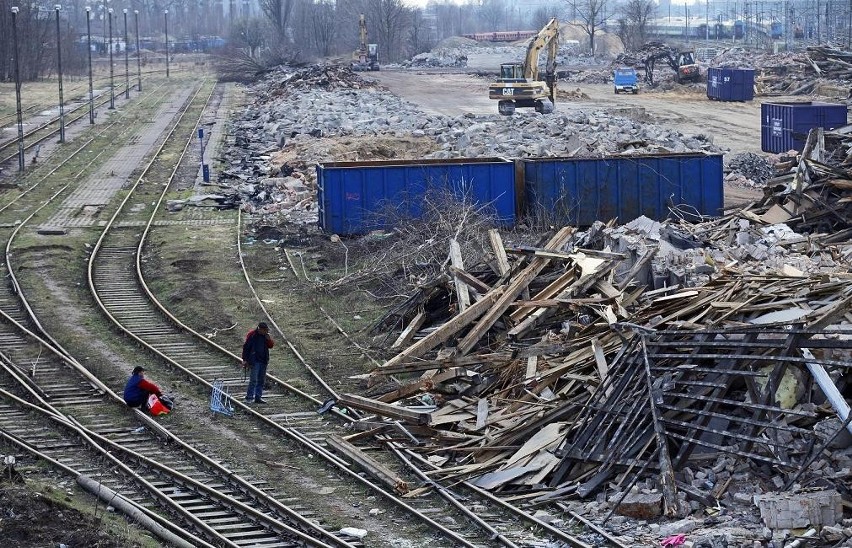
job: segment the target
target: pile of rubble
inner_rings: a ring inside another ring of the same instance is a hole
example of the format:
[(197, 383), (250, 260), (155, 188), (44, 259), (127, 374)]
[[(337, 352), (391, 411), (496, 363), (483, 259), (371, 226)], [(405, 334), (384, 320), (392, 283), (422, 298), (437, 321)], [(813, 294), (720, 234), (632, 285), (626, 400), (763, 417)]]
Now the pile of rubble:
[(775, 174), (775, 170), (769, 160), (765, 157), (752, 153), (740, 153), (726, 160), (726, 168), (728, 172), (725, 178), (726, 183), (734, 184), (742, 187), (759, 189), (764, 187), (767, 180)]
[(437, 49), (430, 52), (426, 52), (416, 55), (411, 59), (403, 63), (402, 66), (407, 67), (466, 67), (468, 60), (467, 54), (457, 49)]
[[(416, 106), (386, 91), (348, 68), (321, 65), (298, 70), (276, 72), (254, 87), (256, 98), (233, 123), (230, 132), (231, 146), (226, 147), (220, 159), (225, 166), (220, 175), (220, 181), (233, 187), (253, 211), (284, 215), (286, 220), (315, 220), (316, 204), (303, 201), (301, 186), (291, 193), (294, 182), (279, 180), (292, 175), (312, 193), (315, 188), (314, 164), (318, 162), (371, 159), (377, 156), (351, 154), (367, 145), (389, 139), (403, 144), (412, 143), (410, 157), (404, 146), (390, 144), (380, 159), (484, 157), (546, 157), (565, 156), (598, 157), (605, 155), (697, 151), (720, 152), (708, 137), (700, 135), (689, 136), (649, 123), (600, 111), (556, 113), (544, 117), (533, 112), (520, 112), (509, 118), (494, 114), (450, 117), (425, 113)], [(582, 92), (568, 91), (573, 98), (583, 98)], [(297, 205), (294, 215), (289, 215), (289, 207)]]
[[(367, 412), (364, 429), (394, 433), (393, 440), (412, 440), (409, 449), (435, 468), (431, 477), (472, 485), (539, 507), (549, 503), (607, 524), (619, 544), (656, 545), (677, 535), (703, 546), (748, 546), (769, 541), (780, 547), (794, 530), (835, 545), (852, 537), (851, 522), (842, 518), (852, 476), (852, 415), (845, 397), (852, 385), (847, 374), (852, 352), (852, 169), (822, 163), (825, 137), (815, 130), (791, 172), (769, 179), (764, 200), (715, 220), (697, 224), (640, 218), (622, 226), (598, 223), (584, 231), (565, 226), (534, 246), (506, 246), (497, 231), (489, 231), (490, 253), (484, 262), (466, 265), (451, 244), (445, 272), (419, 289), (382, 319), (375, 331), (395, 334), (389, 357), (372, 371), (370, 396), (345, 394), (337, 404)], [(648, 525), (663, 516), (677, 521)]]
[(267, 101), (297, 90), (302, 91), (318, 89), (326, 90), (373, 89), (377, 87), (376, 82), (366, 81), (348, 67), (331, 64), (322, 64), (320, 65), (312, 65), (299, 70), (288, 70), (280, 67), (271, 75), (265, 79), (259, 97), (261, 101)]

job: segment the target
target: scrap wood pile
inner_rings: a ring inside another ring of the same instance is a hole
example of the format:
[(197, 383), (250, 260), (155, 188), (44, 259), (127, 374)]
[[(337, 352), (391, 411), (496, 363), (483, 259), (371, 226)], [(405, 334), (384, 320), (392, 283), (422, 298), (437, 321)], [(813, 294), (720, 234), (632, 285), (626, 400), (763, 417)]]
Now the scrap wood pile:
[(848, 126), (827, 134), (821, 127), (810, 131), (802, 153), (797, 161), (780, 165), (780, 169), (788, 168), (786, 172), (767, 181), (766, 199), (741, 215), (771, 225), (783, 223), (800, 234), (808, 234), (808, 240), (818, 239), (824, 243), (842, 243), (852, 239), (852, 151), (851, 128)]
[[(431, 477), (470, 481), (480, 487), (530, 500), (591, 495), (609, 486), (625, 495), (638, 480), (659, 475), (664, 509), (671, 515), (683, 512), (683, 495), (707, 503), (724, 495), (733, 474), (720, 471), (716, 482), (695, 484), (688, 470), (719, 462), (745, 464), (761, 471), (771, 489), (785, 488), (799, 480), (848, 422), (825, 426), (826, 442), (813, 438), (814, 427), (834, 415), (833, 403), (842, 415), (837, 385), (850, 362), (852, 286), (848, 268), (836, 276), (768, 273), (732, 261), (701, 286), (649, 285), (644, 276), (660, 247), (632, 256), (603, 248), (600, 231), (613, 231), (613, 224), (584, 232), (566, 226), (538, 247), (506, 247), (492, 230), (490, 262), (465, 267), (453, 250), (448, 270), (382, 319), (382, 328), (400, 332), (391, 348), (398, 352), (372, 372), (369, 396), (343, 395), (337, 403), (370, 413), (363, 428), (409, 445), (436, 466)], [(730, 218), (706, 223), (723, 235)]]
[(748, 65), (756, 67), (756, 85), (760, 93), (765, 94), (795, 95), (810, 94), (823, 82), (852, 82), (852, 53), (827, 46), (809, 46), (805, 53), (785, 54), (756, 59)]

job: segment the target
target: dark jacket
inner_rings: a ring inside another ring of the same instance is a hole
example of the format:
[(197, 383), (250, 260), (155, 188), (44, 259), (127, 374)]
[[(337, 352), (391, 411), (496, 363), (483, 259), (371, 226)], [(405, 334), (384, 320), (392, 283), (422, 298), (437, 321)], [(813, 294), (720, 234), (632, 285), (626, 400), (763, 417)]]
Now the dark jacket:
[(242, 350), (242, 359), (250, 364), (255, 363), (269, 364), (269, 349), (274, 348), (274, 342), (271, 337), (267, 339), (265, 336), (259, 333), (255, 329), (248, 332)]
[(137, 405), (147, 400), (149, 394), (156, 394), (159, 398), (162, 394), (158, 386), (144, 379), (140, 374), (130, 376), (125, 386), (123, 397), (126, 403), (130, 404)]

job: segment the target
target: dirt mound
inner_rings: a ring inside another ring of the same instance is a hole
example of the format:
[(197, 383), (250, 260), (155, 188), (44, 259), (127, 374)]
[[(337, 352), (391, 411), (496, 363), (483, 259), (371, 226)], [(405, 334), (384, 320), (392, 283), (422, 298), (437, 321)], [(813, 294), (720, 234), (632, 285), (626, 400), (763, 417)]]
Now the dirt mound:
[(119, 538), (108, 533), (104, 525), (100, 520), (71, 508), (47, 494), (22, 486), (10, 487), (6, 483), (0, 491), (0, 537), (4, 548), (24, 548), (61, 545), (92, 548), (131, 548), (142, 547), (140, 543), (123, 536)]
[(434, 47), (432, 51), (438, 51), (469, 46), (477, 46), (479, 43), (475, 40), (459, 36), (452, 36), (441, 41)]

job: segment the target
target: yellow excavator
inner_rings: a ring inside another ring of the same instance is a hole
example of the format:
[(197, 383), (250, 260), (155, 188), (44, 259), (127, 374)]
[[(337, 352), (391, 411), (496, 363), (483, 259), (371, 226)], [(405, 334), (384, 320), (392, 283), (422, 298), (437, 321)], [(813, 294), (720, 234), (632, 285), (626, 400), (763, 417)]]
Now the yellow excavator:
[(353, 52), (352, 70), (357, 71), (379, 71), (380, 67), (378, 61), (378, 44), (367, 44), (367, 29), (365, 17), (362, 13), (359, 20), (359, 49)]
[[(534, 107), (537, 112), (548, 114), (553, 112), (556, 87), (556, 57), (558, 49), (559, 26), (555, 17), (533, 38), (528, 46), (524, 64), (501, 64), (499, 81), (489, 85), (489, 98), (498, 100), (498, 112), (503, 115), (512, 115), (517, 107)], [(545, 47), (549, 48), (543, 82), (539, 77), (539, 54)]]

